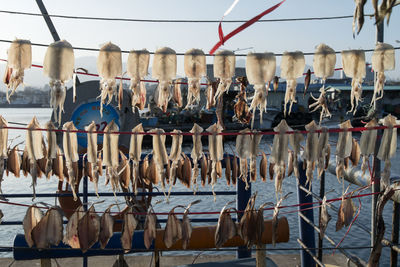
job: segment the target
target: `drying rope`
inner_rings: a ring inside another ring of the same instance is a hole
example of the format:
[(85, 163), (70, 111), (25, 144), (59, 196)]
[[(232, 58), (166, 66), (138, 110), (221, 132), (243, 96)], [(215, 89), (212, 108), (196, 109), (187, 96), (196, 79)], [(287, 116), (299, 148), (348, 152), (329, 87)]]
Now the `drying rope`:
[[(57, 14), (46, 14), (27, 12), (4, 10), (0, 10), (0, 13), (6, 14), (45, 17), (55, 18), (70, 19), (86, 20), (109, 21), (132, 22), (155, 23), (219, 23), (221, 20), (200, 20), (178, 19), (148, 19), (126, 18), (104, 17), (82, 16), (63, 15)], [(279, 22), (302, 21), (329, 20), (346, 19), (353, 18), (353, 15), (343, 15), (341, 16), (312, 17), (289, 18), (273, 19), (267, 19), (259, 20), (256, 22)], [(224, 20), (224, 23), (242, 23), (247, 22), (247, 20)], [(372, 17), (374, 14), (367, 14), (363, 17)]]
[[(315, 202), (303, 203), (281, 206), (277, 207), (280, 209), (305, 206), (312, 205), (320, 204), (323, 202), (317, 201)], [(194, 215), (215, 215), (220, 214), (220, 211), (211, 211), (191, 212), (191, 211), (187, 214)], [(0, 204), (4, 204), (25, 207), (31, 207), (32, 205), (13, 202), (5, 201), (0, 200)], [(381, 194), (383, 192), (376, 192), (372, 193), (368, 193), (345, 197), (345, 199), (350, 198), (359, 198), (373, 195), (377, 194)], [(282, 212), (281, 214), (286, 214), (298, 212), (321, 207), (319, 206), (312, 206), (314, 207), (309, 207), (302, 209), (298, 209), (286, 212)], [(342, 199), (340, 196), (339, 198), (334, 198), (326, 201), (330, 203), (332, 202), (341, 201)], [(133, 212), (129, 214), (138, 215), (147, 215), (147, 212)], [(244, 213), (244, 210), (230, 210), (229, 213)], [(169, 212), (159, 212), (153, 214), (157, 215), (169, 215)], [(37, 208), (44, 209), (51, 209), (51, 207), (45, 206), (36, 206)], [(185, 212), (175, 212), (172, 214), (179, 215), (183, 215)], [(264, 208), (264, 211), (273, 210), (275, 207)], [(96, 211), (92, 213), (103, 214), (104, 212), (102, 211)], [(74, 209), (64, 209), (67, 211), (77, 211)], [(119, 212), (109, 212), (112, 214), (119, 214)], [(80, 211), (83, 212), (88, 212), (86, 211)], [(400, 190), (399, 188), (395, 190)]]
[[(101, 50), (97, 48), (79, 47), (72, 47), (73, 49), (78, 50), (89, 51), (98, 52)], [(34, 46), (45, 47), (47, 48), (48, 46), (47, 44), (37, 43), (32, 43), (30, 44)], [(375, 48), (371, 49), (360, 49), (361, 51), (368, 52), (374, 52)], [(306, 52), (302, 55), (309, 56), (315, 55), (315, 52)], [(6, 43), (10, 43), (14, 42), (12, 40), (8, 40), (0, 39), (0, 42)], [(246, 54), (235, 54), (236, 57), (245, 57), (248, 55)], [(182, 52), (180, 52), (175, 54), (178, 56), (183, 56), (186, 54)], [(127, 50), (121, 50), (121, 53), (125, 53), (129, 54), (131, 52)], [(274, 54), (274, 55), (279, 57), (283, 55), (283, 53), (277, 53), (279, 54)], [(394, 47), (395, 51), (400, 49), (399, 45), (398, 47)], [(335, 51), (335, 54), (339, 54), (343, 51)], [(215, 55), (208, 54), (204, 54), (207, 56), (213, 56)], [(154, 52), (149, 52), (150, 54), (154, 54)]]
[[(158, 133), (149, 131), (150, 132), (138, 132), (116, 131), (112, 131), (108, 132), (102, 131), (97, 131), (75, 130), (53, 129), (49, 129), (39, 128), (31, 129), (26, 127), (4, 126), (0, 128), (18, 130), (44, 131), (62, 132), (79, 133), (89, 133), (106, 134), (137, 135), (174, 135), (191, 136), (195, 135), (194, 133), (188, 132), (177, 133), (171, 132)], [(341, 128), (332, 128), (327, 130), (321, 129), (317, 130), (313, 130), (313, 133), (323, 133), (327, 132), (332, 133), (338, 133), (347, 131), (354, 132), (360, 132), (370, 130), (377, 130), (390, 128), (387, 126), (377, 126), (375, 127), (363, 127)], [(196, 133), (198, 135), (210, 136), (211, 135), (235, 136), (242, 135), (276, 135), (281, 133), (273, 131), (262, 131), (258, 132), (254, 131), (252, 132), (230, 132), (212, 133), (208, 132)], [(294, 131), (287, 131), (282, 134), (291, 134), (300, 133), (305, 134), (310, 133), (310, 131), (304, 130), (298, 130)], [(398, 125), (394, 125), (393, 128), (400, 128), (400, 124)]]

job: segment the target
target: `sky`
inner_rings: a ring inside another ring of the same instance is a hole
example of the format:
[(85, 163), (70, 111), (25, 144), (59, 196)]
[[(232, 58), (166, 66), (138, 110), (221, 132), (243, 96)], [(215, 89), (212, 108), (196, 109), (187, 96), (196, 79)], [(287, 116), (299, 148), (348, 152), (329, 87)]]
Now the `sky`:
[[(152, 23), (76, 20), (57, 18), (51, 18), (61, 38), (70, 42), (73, 46), (98, 48), (110, 40), (124, 50), (147, 48), (151, 52), (163, 46), (169, 46), (177, 52), (184, 52), (192, 48), (200, 48), (207, 53), (218, 40), (218, 23)], [(299, 50), (305, 52), (313, 52), (318, 44), (324, 42), (337, 51), (348, 49), (372, 49), (376, 43), (374, 20), (365, 17), (365, 24), (360, 34), (353, 40), (352, 29), (352, 19), (313, 21), (278, 22), (256, 23), (229, 40), (220, 48), (232, 50), (253, 47), (249, 50), (240, 51), (237, 53), (258, 52), (267, 51), (277, 53)], [(181, 19), (218, 20), (234, 0), (146, 0), (83, 1), (77, 0), (43, 0), (49, 14), (86, 16), (132, 18), (145, 19)], [(348, 0), (287, 0), (279, 8), (264, 17), (266, 19), (352, 15), (354, 11), (354, 1)], [(11, 40), (15, 38), (29, 39), (33, 43), (49, 44), (54, 41), (42, 17), (5, 14), (0, 13), (0, 40)], [(280, 1), (278, 0), (241, 0), (225, 20), (248, 20)], [(400, 40), (400, 32), (396, 29), (400, 23), (400, 6), (393, 9), (390, 25), (384, 27), (384, 41), (395, 46), (400, 46), (395, 40)], [(19, 0), (17, 1), (2, 1), (0, 10), (40, 13), (35, 0)], [(41, 86), (49, 80), (42, 75), (40, 68), (26, 71), (25, 81), (28, 85)], [(76, 61), (84, 64), (88, 58), (94, 62), (98, 52), (81, 51), (75, 50)], [(33, 62), (42, 65), (46, 47), (32, 47)], [(396, 70), (387, 72), (387, 76), (393, 79), (400, 79), (400, 51), (396, 51)], [(10, 43), (0, 43), (0, 58), (5, 60)], [(222, 23), (225, 35), (241, 24), (235, 23)], [(183, 57), (178, 57), (178, 74), (183, 75)], [(371, 1), (366, 1), (365, 14), (373, 13)], [(78, 67), (89, 67), (90, 72), (97, 72), (94, 65), (88, 66), (79, 65)], [(312, 57), (308, 56), (305, 63), (312, 66)], [(341, 67), (341, 59), (338, 55), (336, 66)], [(366, 53), (366, 60), (370, 61), (371, 53)], [(207, 63), (213, 63), (213, 58), (208, 56)], [(5, 64), (1, 62), (0, 71), (3, 72)], [(127, 59), (128, 54), (123, 54), (123, 62)], [(237, 58), (243, 64), (245, 57)], [(5, 90), (2, 84), (0, 89)]]

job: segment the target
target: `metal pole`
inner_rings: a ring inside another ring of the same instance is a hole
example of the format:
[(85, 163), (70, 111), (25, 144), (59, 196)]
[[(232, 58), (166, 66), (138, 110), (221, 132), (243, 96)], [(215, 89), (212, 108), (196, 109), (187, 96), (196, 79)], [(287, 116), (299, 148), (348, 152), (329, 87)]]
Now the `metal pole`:
[[(300, 214), (304, 215), (308, 220), (314, 224), (314, 218), (313, 213), (312, 204), (302, 206), (301, 205), (302, 209), (311, 208), (311, 209), (299, 212), (299, 224), (300, 240), (309, 248), (314, 248), (310, 249), (311, 253), (315, 256), (315, 237), (314, 228), (310, 224), (303, 220)], [(306, 180), (307, 180), (306, 176), (305, 169), (303, 169), (303, 163), (301, 160), (298, 164), (299, 172), (300, 176), (298, 180), (298, 201), (299, 205), (306, 203), (312, 203), (313, 199), (311, 194), (307, 195), (304, 191), (300, 189), (300, 186), (305, 186)], [(311, 255), (304, 250), (301, 250), (301, 267), (311, 266), (315, 266), (316, 263)]]
[[(378, 134), (376, 142), (374, 157), (374, 165), (375, 169), (374, 176), (375, 177), (373, 186), (372, 187), (372, 193), (379, 192), (380, 190), (380, 177), (381, 167), (380, 160), (376, 156), (378, 152), (380, 144), (380, 140), (382, 135), (382, 130), (378, 130)], [(374, 245), (376, 237), (376, 208), (378, 197), (377, 193), (372, 196), (371, 209), (371, 227), (372, 231), (371, 236), (371, 248)], [(384, 25), (382, 22), (376, 25), (376, 42), (383, 42), (384, 36)], [(376, 101), (377, 111), (382, 111), (382, 98), (381, 100)], [(374, 81), (374, 86), (376, 83), (376, 74), (375, 72)]]
[(36, 2), (40, 10), (47, 25), (52, 36), (55, 42), (60, 40), (60, 38), (53, 24), (51, 19), (48, 15), (48, 13), (42, 1), (43, 0), (36, 0)]
[[(88, 209), (88, 178), (89, 177), (85, 176), (83, 178), (83, 207), (86, 212)], [(88, 265), (88, 257), (84, 255), (83, 258), (83, 267), (87, 267)]]
[[(323, 245), (323, 239), (320, 233), (318, 235), (318, 260), (322, 262), (323, 260), (323, 249), (322, 251)], [(325, 195), (325, 171), (324, 171), (321, 176), (320, 181), (320, 193), (319, 195), (321, 199), (323, 199)], [(322, 207), (320, 207), (319, 210), (319, 222), (321, 219), (321, 211)]]
[[(399, 228), (400, 214), (399, 210), (400, 206), (398, 202), (393, 201), (393, 208), (392, 227), (392, 231), (391, 242), (394, 244), (398, 244), (399, 238)], [(396, 250), (392, 249), (391, 248), (390, 265), (392, 267), (396, 267), (397, 265), (398, 258), (398, 254)]]
[[(245, 189), (246, 183), (240, 179), (237, 180), (237, 210), (245, 210), (246, 207), (249, 200), (251, 196), (251, 184), (249, 180), (249, 176), (247, 176), (249, 186), (248, 190)], [(237, 258), (250, 258), (251, 256), (251, 250), (247, 249), (247, 246), (240, 246), (242, 247), (238, 247), (237, 254)], [(238, 213), (237, 217), (237, 221), (240, 222), (240, 220), (243, 215), (242, 213)]]

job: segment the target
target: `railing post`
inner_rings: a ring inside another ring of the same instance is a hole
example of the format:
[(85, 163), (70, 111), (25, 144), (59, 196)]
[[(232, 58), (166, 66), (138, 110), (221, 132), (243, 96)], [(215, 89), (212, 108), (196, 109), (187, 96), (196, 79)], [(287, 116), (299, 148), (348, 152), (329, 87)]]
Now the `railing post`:
[[(310, 222), (314, 224), (314, 218), (313, 213), (312, 204), (302, 206), (302, 204), (307, 203), (311, 203), (313, 200), (311, 194), (307, 195), (299, 186), (300, 185), (306, 187), (305, 184), (307, 179), (306, 176), (305, 169), (303, 169), (303, 163), (304, 162), (300, 161), (298, 166), (299, 170), (298, 189), (298, 202), (302, 209), (311, 208), (308, 210), (300, 211)], [(310, 252), (315, 256), (315, 236), (314, 229), (312, 225), (310, 225), (299, 216), (299, 225), (300, 239), (306, 247), (310, 248)], [(301, 252), (301, 267), (311, 266), (315, 266), (316, 263), (311, 255), (307, 251), (303, 249)]]
[[(86, 212), (88, 208), (88, 178), (89, 177), (85, 176), (83, 178), (83, 207)], [(88, 265), (88, 257), (84, 255), (83, 258), (83, 267), (87, 267)]]
[[(318, 235), (318, 260), (322, 262), (323, 260), (323, 249), (322, 251), (323, 245), (323, 237), (322, 239), (320, 232)], [(321, 176), (320, 179), (320, 193), (319, 195), (320, 199), (323, 199), (325, 195), (325, 171), (324, 171)], [(321, 215), (322, 207), (320, 207), (319, 210), (319, 222), (321, 219)]]
[[(392, 229), (391, 240), (393, 244), (398, 244), (399, 240), (399, 228), (400, 214), (399, 210), (400, 206), (398, 202), (392, 200), (393, 204), (393, 210), (392, 225)], [(397, 265), (398, 258), (398, 254), (396, 250), (392, 249), (391, 248), (390, 265), (392, 267), (396, 267)]]
[[(249, 187), (247, 190), (245, 189), (246, 185), (246, 183), (240, 179), (237, 180), (237, 210), (244, 210), (251, 196), (251, 184), (249, 180), (249, 176), (247, 176)], [(246, 245), (241, 247), (238, 247), (237, 254), (237, 258), (247, 258), (251, 257), (251, 250), (247, 249)], [(240, 222), (240, 220), (243, 215), (242, 213), (238, 213), (237, 216), (237, 221)]]

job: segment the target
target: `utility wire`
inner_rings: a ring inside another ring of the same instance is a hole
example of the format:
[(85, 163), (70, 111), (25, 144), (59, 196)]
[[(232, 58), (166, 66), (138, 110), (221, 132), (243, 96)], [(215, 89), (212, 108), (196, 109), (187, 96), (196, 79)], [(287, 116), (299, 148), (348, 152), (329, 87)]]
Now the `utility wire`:
[[(79, 47), (73, 47), (73, 49), (77, 50), (90, 51), (98, 52), (101, 50), (97, 48)], [(35, 46), (44, 47), (48, 48), (48, 44), (36, 43), (31, 43), (31, 45)], [(12, 40), (8, 40), (0, 39), (0, 42), (6, 43), (10, 43), (14, 42)], [(311, 56), (315, 54), (314, 52), (304, 52), (303, 54), (306, 56)], [(371, 49), (359, 49), (365, 52), (372, 52), (376, 49), (373, 48)], [(245, 57), (248, 55), (246, 54), (235, 54), (236, 57)], [(181, 52), (176, 53), (177, 56), (182, 56), (186, 54), (182, 52)], [(279, 57), (283, 55), (283, 53), (275, 53), (274, 55)], [(130, 53), (130, 51), (126, 50), (121, 50), (121, 53)], [(341, 51), (335, 51), (335, 54), (339, 54), (343, 51), (339, 50)], [(396, 46), (398, 47), (394, 47), (395, 50), (399, 50), (400, 46)], [(213, 54), (214, 55), (208, 54), (204, 54), (207, 56), (216, 56)], [(150, 54), (154, 54), (154, 52), (149, 52)]]
[[(27, 12), (14, 11), (4, 10), (0, 10), (0, 13), (16, 15), (22, 15), (31, 16), (56, 18), (69, 19), (87, 20), (108, 21), (133, 22), (148, 23), (219, 23), (221, 20), (200, 20), (178, 19), (145, 19), (127, 18), (105, 17), (78, 16), (67, 15), (51, 14), (46, 14)], [(342, 16), (337, 16), (315, 17), (287, 18), (275, 19), (266, 19), (260, 20), (257, 22), (279, 22), (302, 21), (329, 20), (346, 19), (353, 18), (353, 15), (346, 15)], [(244, 23), (249, 20), (224, 20), (223, 23)], [(365, 17), (372, 17), (374, 14), (366, 14)]]

